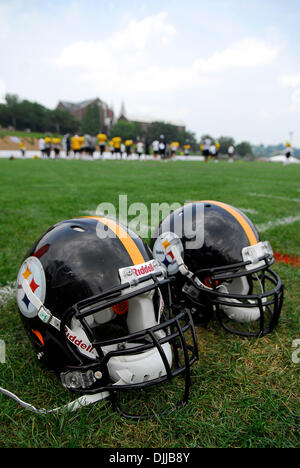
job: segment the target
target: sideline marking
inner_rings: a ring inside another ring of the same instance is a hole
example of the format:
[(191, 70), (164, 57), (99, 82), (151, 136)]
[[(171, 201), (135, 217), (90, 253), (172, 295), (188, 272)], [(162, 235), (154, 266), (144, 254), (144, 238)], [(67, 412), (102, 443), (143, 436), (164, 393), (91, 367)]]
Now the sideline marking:
[(283, 254), (278, 252), (274, 252), (274, 257), (276, 262), (282, 262), (288, 265), (296, 266), (299, 267), (300, 265), (300, 257), (292, 256), (291, 256), (288, 254)]

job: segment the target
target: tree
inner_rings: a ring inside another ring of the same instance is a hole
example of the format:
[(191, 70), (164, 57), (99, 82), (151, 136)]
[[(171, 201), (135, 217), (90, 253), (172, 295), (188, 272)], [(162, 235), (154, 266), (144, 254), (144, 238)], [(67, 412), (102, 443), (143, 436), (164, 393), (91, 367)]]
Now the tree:
[(11, 120), (9, 111), (6, 105), (4, 104), (0, 104), (0, 125), (5, 128), (11, 125)]
[(37, 103), (31, 102), (27, 100), (24, 100), (16, 105), (15, 111), (15, 115), (17, 123), (17, 128), (22, 130), (28, 128), (29, 128), (33, 131), (44, 131), (45, 129), (46, 118), (48, 111), (45, 107)]
[(100, 113), (98, 105), (95, 102), (94, 104), (90, 104), (87, 108), (81, 127), (82, 133), (89, 133), (93, 135), (95, 135), (99, 132), (100, 128)]
[(139, 135), (141, 137), (143, 132), (141, 131), (141, 127), (138, 123), (132, 122), (123, 121), (119, 121), (111, 128), (110, 133), (110, 137), (118, 136), (122, 138), (123, 140), (127, 139), (131, 139), (135, 141)]
[(5, 95), (5, 99), (7, 107), (12, 107), (19, 103), (19, 96), (16, 94), (12, 94), (8, 93)]
[(162, 122), (152, 122), (147, 129), (146, 135), (151, 142), (159, 138), (163, 134), (166, 142), (178, 141), (181, 144), (183, 144), (185, 134), (179, 130), (176, 126)]
[(45, 129), (52, 132), (59, 133), (74, 133), (79, 131), (81, 123), (75, 119), (73, 115), (68, 112), (69, 111), (58, 109), (54, 109), (56, 110), (47, 111), (46, 118)]
[(0, 123), (3, 127), (7, 127), (11, 125), (18, 130), (23, 130), (29, 128), (31, 131), (44, 132), (48, 131), (58, 133), (71, 133), (77, 131), (80, 127), (80, 122), (75, 119), (70, 113), (64, 110), (54, 109), (56, 110), (50, 110), (38, 103), (27, 100), (20, 101), (17, 95), (6, 94), (6, 104), (0, 104)]
[(253, 157), (253, 152), (250, 143), (246, 142), (240, 142), (236, 147), (236, 152), (239, 156), (244, 157)]
[(12, 94), (6, 93), (5, 98), (7, 109), (7, 115), (9, 123), (9, 125), (13, 125), (16, 129), (17, 127), (17, 121), (16, 110), (18, 106), (19, 100), (19, 98), (17, 94)]

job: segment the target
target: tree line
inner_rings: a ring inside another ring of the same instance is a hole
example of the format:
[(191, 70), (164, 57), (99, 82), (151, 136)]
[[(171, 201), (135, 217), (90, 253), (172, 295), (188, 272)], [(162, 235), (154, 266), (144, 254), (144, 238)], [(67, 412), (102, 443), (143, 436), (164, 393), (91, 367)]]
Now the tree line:
[(61, 134), (75, 132), (80, 124), (69, 112), (57, 109), (51, 110), (38, 103), (27, 100), (20, 100), (17, 94), (6, 94), (4, 104), (0, 104), (0, 123), (2, 127), (7, 128), (12, 127), (16, 130), (22, 130), (29, 129), (33, 132), (40, 132), (44, 133), (49, 132)]

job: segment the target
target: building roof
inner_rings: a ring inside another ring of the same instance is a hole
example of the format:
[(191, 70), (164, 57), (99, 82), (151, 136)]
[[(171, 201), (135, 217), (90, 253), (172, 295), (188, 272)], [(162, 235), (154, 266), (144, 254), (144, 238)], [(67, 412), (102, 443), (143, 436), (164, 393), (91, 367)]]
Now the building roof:
[(73, 111), (82, 109), (95, 102), (96, 101), (98, 101), (102, 103), (102, 104), (106, 104), (98, 98), (93, 98), (95, 99), (90, 99), (82, 101), (78, 103), (73, 103), (66, 101), (60, 101), (60, 102), (66, 109), (73, 110)]

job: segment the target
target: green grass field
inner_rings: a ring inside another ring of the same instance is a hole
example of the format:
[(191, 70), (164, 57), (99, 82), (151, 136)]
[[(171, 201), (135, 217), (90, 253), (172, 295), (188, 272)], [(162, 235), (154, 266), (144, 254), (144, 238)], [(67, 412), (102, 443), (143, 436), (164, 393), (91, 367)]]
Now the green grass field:
[[(280, 275), (285, 285), (285, 300), (279, 325), (273, 334), (260, 339), (244, 339), (225, 333), (216, 322), (205, 328), (197, 328), (200, 359), (192, 368), (192, 390), (189, 404), (177, 412), (171, 400), (181, 398), (182, 380), (151, 390), (149, 398), (157, 405), (153, 418), (133, 423), (125, 420), (105, 401), (82, 409), (74, 413), (35, 415), (0, 393), (0, 447), (96, 447), (123, 448), (264, 447), (299, 447), (299, 365), (292, 361), (292, 341), (300, 338), (299, 316), (300, 306), (299, 267), (277, 262), (274, 268)], [(274, 251), (300, 258), (300, 167), (296, 165), (285, 166), (278, 164), (237, 162), (231, 165), (226, 162), (215, 163), (184, 162), (86, 161), (0, 160), (0, 289), (14, 282), (26, 251), (47, 228), (58, 221), (94, 211), (101, 202), (110, 202), (118, 206), (118, 195), (127, 193), (128, 203), (141, 202), (150, 207), (151, 203), (178, 202), (206, 199), (223, 201), (245, 210), (254, 223), (262, 228), (261, 239), (270, 241)], [(50, 372), (40, 367), (23, 330), (14, 298), (0, 303), (0, 338), (6, 342), (6, 364), (0, 364), (0, 385), (37, 407), (51, 409), (71, 401), (74, 397), (65, 390)], [(131, 408), (149, 396), (139, 395), (137, 401), (127, 402)]]

